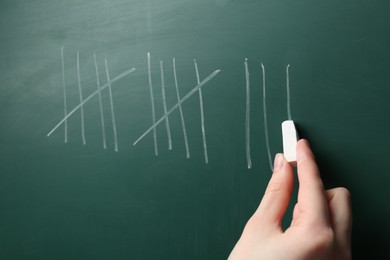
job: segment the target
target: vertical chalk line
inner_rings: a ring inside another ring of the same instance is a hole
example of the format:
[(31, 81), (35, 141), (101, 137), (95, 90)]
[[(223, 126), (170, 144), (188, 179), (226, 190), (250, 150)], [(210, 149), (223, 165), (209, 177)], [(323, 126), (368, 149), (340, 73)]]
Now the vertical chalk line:
[(291, 108), (290, 93), (290, 87), (289, 74), (289, 70), (290, 64), (288, 64), (286, 68), (286, 80), (287, 96), (287, 111), (288, 119), (291, 120), (292, 120), (291, 112)]
[[(62, 69), (62, 83), (63, 87), (64, 105), (64, 117), (68, 116), (67, 115), (67, 95), (65, 77), (64, 58), (64, 48), (62, 45), (61, 50)], [(67, 120), (65, 120), (64, 125), (64, 142), (67, 143), (68, 139), (68, 127)]]
[(246, 114), (245, 123), (246, 143), (246, 150), (247, 164), (248, 170), (252, 168), (251, 154), (250, 145), (250, 83), (249, 78), (248, 61), (246, 58), (244, 64), (245, 65), (245, 69), (246, 87)]
[(134, 146), (161, 123), (168, 116), (173, 112), (190, 97), (206, 84), (209, 81), (217, 75), (220, 71), (221, 70), (216, 70), (207, 77), (199, 84), (195, 87), (182, 98), (165, 114), (158, 120), (137, 139), (133, 144)]
[[(83, 102), (83, 98), (81, 86), (80, 72), (79, 55), (79, 51), (77, 51), (77, 72), (78, 82), (79, 92), (80, 104), (84, 103)], [(81, 113), (81, 133), (82, 137), (83, 145), (86, 145), (85, 131), (84, 118), (84, 109), (82, 104), (80, 109)]]
[[(167, 112), (167, 107), (165, 89), (165, 84), (163, 66), (163, 62), (164, 61), (160, 60), (160, 65), (161, 81), (162, 97), (164, 113), (165, 115)], [(166, 124), (166, 128), (168, 140), (168, 150), (172, 150), (172, 144), (171, 133), (169, 121), (168, 115), (165, 120)]]
[[(148, 64), (148, 74), (149, 88), (151, 101), (152, 115), (153, 124), (157, 123), (156, 122), (155, 106), (154, 99), (152, 82), (151, 73), (150, 55), (149, 51), (147, 54)], [(155, 127), (153, 130), (154, 146), (155, 151), (155, 155), (158, 156), (158, 150), (157, 135)]]
[(267, 118), (266, 99), (266, 93), (265, 74), (265, 69), (263, 64), (261, 62), (263, 81), (263, 109), (264, 127), (265, 137), (267, 153), (268, 155), (269, 165), (271, 169), (272, 172), (273, 170), (273, 168), (271, 154), (269, 141), (268, 128)]
[(115, 152), (118, 152), (118, 148), (117, 133), (116, 123), (114, 109), (112, 93), (112, 89), (111, 84), (109, 73), (107, 60), (105, 60), (105, 67), (107, 79), (108, 86), (109, 92), (110, 105), (111, 109), (111, 113), (113, 132), (114, 142)]
[[(51, 129), (47, 135), (48, 137), (52, 134), (71, 116), (86, 103), (90, 100), (96, 95), (98, 94), (98, 91), (96, 90), (86, 98), (84, 99), (82, 103), (81, 103), (75, 107), (69, 112), (68, 112), (66, 116), (62, 119)], [(129, 69), (120, 74), (111, 80), (111, 85), (117, 81), (121, 79), (127, 75), (135, 71), (135, 68), (131, 68), (133, 69)], [(108, 83), (107, 83), (102, 86), (101, 86), (99, 90), (101, 91), (108, 87)]]
[(103, 148), (106, 149), (107, 147), (106, 141), (105, 124), (104, 116), (103, 111), (102, 100), (100, 88), (100, 82), (98, 68), (97, 64), (96, 53), (94, 53), (94, 59), (96, 75), (97, 85), (98, 96), (99, 102), (100, 114), (101, 122), (102, 134)]
[[(187, 136), (186, 127), (184, 119), (184, 117), (181, 104), (179, 104), (179, 110), (181, 119), (182, 129), (184, 137), (186, 152), (186, 157), (189, 158), (190, 158), (190, 154)], [(180, 96), (178, 84), (176, 69), (176, 65), (175, 58), (173, 58), (173, 67), (175, 86), (178, 103), (180, 100)]]
[[(200, 88), (199, 88), (198, 92), (199, 94), (200, 110), (201, 122), (201, 126), (203, 143), (204, 153), (205, 163), (208, 164), (208, 155), (206, 138), (204, 117), (203, 98), (202, 92)], [(197, 84), (200, 84), (200, 80), (198, 68), (196, 60), (194, 60), (195, 71), (196, 71)]]

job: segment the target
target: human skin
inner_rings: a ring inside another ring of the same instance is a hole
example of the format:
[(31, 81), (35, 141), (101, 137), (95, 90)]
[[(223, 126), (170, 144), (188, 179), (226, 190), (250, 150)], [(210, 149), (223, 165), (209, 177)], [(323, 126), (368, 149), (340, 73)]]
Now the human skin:
[(259, 206), (247, 223), (241, 236), (230, 255), (229, 260), (238, 259), (242, 260), (253, 259), (280, 260), (287, 259), (291, 260), (320, 259), (344, 260), (352, 258), (350, 242), (352, 223), (352, 216), (349, 190), (341, 187), (325, 190), (315, 158), (307, 141), (303, 139), (297, 143), (297, 167), (299, 186), (297, 201), (293, 211), (293, 216), (291, 224), (286, 230), (282, 230), (282, 220), (289, 204), (294, 184), (294, 174), (292, 166), (286, 160), (282, 154), (275, 155), (274, 171)]

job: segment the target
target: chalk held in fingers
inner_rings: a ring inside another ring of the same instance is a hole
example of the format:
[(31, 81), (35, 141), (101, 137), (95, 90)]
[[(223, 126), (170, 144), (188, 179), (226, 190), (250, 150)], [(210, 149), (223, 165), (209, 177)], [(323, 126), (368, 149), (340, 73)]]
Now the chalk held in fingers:
[(298, 134), (296, 130), (294, 122), (291, 120), (287, 120), (283, 122), (282, 123), (282, 128), (283, 148), (283, 153), (287, 161), (293, 165), (294, 166), (296, 166), (297, 159), (296, 152), (296, 146), (299, 139)]

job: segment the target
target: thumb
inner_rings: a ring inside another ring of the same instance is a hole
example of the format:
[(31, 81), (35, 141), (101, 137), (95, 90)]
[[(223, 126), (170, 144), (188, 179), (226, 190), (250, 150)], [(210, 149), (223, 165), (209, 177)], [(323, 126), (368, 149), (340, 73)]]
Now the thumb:
[(263, 222), (270, 224), (269, 226), (275, 226), (271, 224), (273, 224), (281, 228), (282, 219), (284, 215), (289, 204), (290, 199), (293, 187), (294, 180), (294, 176), (293, 172), (292, 167), (286, 160), (282, 154), (277, 154), (275, 157), (274, 167), (274, 171), (272, 176), (269, 182), (262, 200), (260, 204), (258, 209), (255, 214), (254, 217), (257, 215)]

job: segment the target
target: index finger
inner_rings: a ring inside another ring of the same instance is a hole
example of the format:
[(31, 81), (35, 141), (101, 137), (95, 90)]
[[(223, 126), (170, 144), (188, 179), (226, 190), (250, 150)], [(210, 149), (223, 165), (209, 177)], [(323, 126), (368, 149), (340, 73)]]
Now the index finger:
[(299, 186), (298, 197), (299, 213), (300, 219), (306, 223), (323, 224), (329, 225), (330, 223), (328, 206), (324, 188), (320, 175), (320, 173), (313, 154), (306, 139), (302, 139), (297, 144), (297, 162)]

